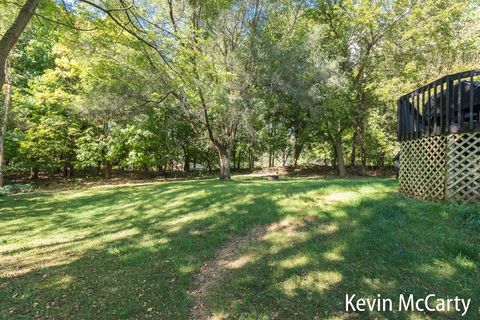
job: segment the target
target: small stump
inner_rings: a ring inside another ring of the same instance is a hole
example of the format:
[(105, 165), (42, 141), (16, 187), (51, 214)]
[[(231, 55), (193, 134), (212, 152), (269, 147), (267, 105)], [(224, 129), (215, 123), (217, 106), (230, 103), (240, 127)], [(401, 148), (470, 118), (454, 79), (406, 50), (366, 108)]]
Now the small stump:
[(268, 181), (272, 181), (279, 180), (279, 176), (277, 175), (268, 175), (267, 177)]

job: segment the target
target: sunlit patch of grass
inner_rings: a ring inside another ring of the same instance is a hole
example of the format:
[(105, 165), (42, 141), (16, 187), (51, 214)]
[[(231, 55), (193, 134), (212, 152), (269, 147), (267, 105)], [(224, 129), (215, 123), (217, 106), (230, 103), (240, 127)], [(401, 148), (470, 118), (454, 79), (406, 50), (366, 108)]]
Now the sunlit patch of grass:
[(299, 254), (299, 255), (291, 257), (289, 257), (289, 259), (282, 260), (278, 262), (278, 267), (286, 269), (297, 268), (308, 265), (309, 263), (309, 258), (303, 254)]
[(339, 262), (344, 261), (344, 257), (342, 256), (341, 251), (336, 248), (332, 251), (328, 251), (323, 253), (323, 258), (328, 261), (335, 262)]
[(239, 269), (245, 266), (250, 263), (254, 262), (254, 261), (259, 257), (251, 253), (249, 254), (245, 254), (240, 256), (234, 260), (226, 264), (225, 267), (228, 269)]
[[(245, 319), (298, 318), (334, 319), (344, 317), (344, 293), (355, 293), (360, 296), (396, 296), (400, 293), (412, 293), (420, 296), (429, 291), (440, 296), (480, 297), (480, 234), (466, 224), (467, 218), (478, 213), (478, 206), (458, 207), (406, 199), (396, 194), (396, 181), (388, 179), (288, 179), (272, 182), (259, 178), (246, 178), (225, 183), (214, 180), (202, 180), (115, 186), (102, 186), (78, 190), (7, 196), (0, 198), (0, 318), (99, 318), (156, 318), (185, 319), (192, 304), (190, 293), (194, 277), (208, 261), (214, 259), (220, 248), (231, 240), (246, 234), (255, 226), (263, 226), (267, 232), (257, 242), (241, 248), (239, 254), (225, 265), (226, 275), (207, 295), (207, 307), (213, 314)], [(429, 319), (430, 315), (367, 313), (349, 316), (359, 318)]]
[(325, 197), (326, 204), (327, 203), (344, 202), (348, 202), (356, 200), (361, 197), (361, 194), (351, 191), (346, 191), (344, 192), (333, 192)]
[(303, 291), (306, 287), (312, 294), (317, 293), (321, 293), (336, 285), (341, 282), (342, 278), (342, 274), (338, 272), (334, 271), (313, 271), (303, 276), (296, 276), (290, 277), (286, 280), (280, 284), (281, 289), (283, 293), (290, 297), (296, 296), (298, 291)]
[(433, 263), (420, 265), (418, 268), (418, 271), (432, 275), (433, 275), (437, 278), (442, 279), (447, 279), (453, 277), (457, 271), (457, 269), (452, 263), (444, 261), (436, 260), (435, 258), (435, 260), (431, 262)]

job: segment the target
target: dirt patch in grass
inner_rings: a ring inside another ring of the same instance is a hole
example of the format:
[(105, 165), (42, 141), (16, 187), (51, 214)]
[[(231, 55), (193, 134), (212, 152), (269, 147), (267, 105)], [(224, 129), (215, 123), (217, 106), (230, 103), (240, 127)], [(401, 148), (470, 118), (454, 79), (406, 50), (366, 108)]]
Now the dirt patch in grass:
[(254, 226), (246, 235), (237, 237), (231, 240), (225, 245), (219, 249), (214, 259), (206, 263), (195, 277), (192, 288), (190, 292), (193, 298), (193, 304), (189, 314), (191, 319), (220, 319), (223, 317), (213, 317), (205, 306), (205, 299), (207, 295), (224, 277), (228, 270), (235, 269), (249, 262), (249, 256), (242, 256), (242, 249), (260, 240), (265, 235), (267, 228), (263, 226)]
[(272, 224), (267, 227), (267, 231), (270, 233), (283, 233), (286, 237), (293, 238), (301, 238), (305, 237), (310, 230), (315, 226), (320, 225), (317, 217), (313, 215), (309, 215), (301, 219), (290, 220), (286, 219)]
[(284, 220), (272, 224), (268, 226), (255, 226), (244, 236), (235, 237), (217, 251), (215, 258), (204, 265), (196, 275), (190, 293), (193, 298), (193, 304), (189, 312), (190, 319), (224, 319), (227, 315), (213, 317), (206, 306), (206, 297), (224, 278), (228, 272), (242, 267), (248, 263), (254, 261), (255, 257), (244, 253), (245, 251), (255, 243), (262, 240), (267, 233), (275, 233), (282, 232), (287, 238), (296, 237), (304, 237), (309, 224), (316, 223), (318, 219), (314, 216), (309, 216), (301, 220)]

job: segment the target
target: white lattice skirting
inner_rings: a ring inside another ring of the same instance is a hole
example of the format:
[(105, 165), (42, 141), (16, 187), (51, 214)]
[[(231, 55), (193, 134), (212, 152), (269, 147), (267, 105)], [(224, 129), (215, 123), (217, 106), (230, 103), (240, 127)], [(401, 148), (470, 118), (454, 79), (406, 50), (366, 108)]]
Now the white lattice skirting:
[(428, 137), (401, 142), (399, 189), (402, 194), (412, 197), (430, 200), (459, 200), (471, 202), (480, 201), (480, 132)]

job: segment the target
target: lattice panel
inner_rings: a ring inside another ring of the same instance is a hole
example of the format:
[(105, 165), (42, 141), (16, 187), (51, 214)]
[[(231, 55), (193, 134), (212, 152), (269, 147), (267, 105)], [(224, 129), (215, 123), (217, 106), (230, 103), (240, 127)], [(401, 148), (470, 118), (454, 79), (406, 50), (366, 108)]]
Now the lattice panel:
[(444, 199), (445, 193), (445, 154), (446, 136), (434, 136), (414, 140), (404, 141), (401, 145), (400, 168), (399, 187), (401, 193), (415, 198), (432, 200), (437, 199)]
[(447, 199), (452, 200), (454, 199), (466, 201), (480, 201), (480, 133), (471, 133), (453, 134), (448, 136), (447, 159), (447, 170), (446, 193)]

